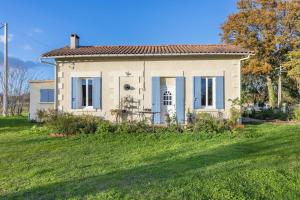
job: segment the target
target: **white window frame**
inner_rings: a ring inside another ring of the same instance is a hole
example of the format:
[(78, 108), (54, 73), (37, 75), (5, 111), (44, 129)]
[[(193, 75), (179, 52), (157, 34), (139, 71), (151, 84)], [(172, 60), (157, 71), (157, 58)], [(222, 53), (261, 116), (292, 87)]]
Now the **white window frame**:
[[(201, 88), (201, 95), (200, 99), (201, 103), (201, 108), (204, 109), (215, 109), (216, 107), (216, 77), (212, 77), (206, 76), (208, 77), (201, 77), (201, 82), (202, 84), (202, 79), (205, 79), (206, 87), (206, 92), (205, 96), (206, 100), (206, 105), (202, 105), (202, 85)], [(212, 99), (213, 97), (212, 101), (212, 105), (208, 105), (208, 79), (212, 79)]]
[[(88, 82), (89, 80), (92, 81), (92, 88), (93, 86), (93, 79), (88, 77), (81, 77), (80, 80), (80, 100), (81, 108), (84, 109), (92, 109), (93, 107), (93, 99), (92, 101), (92, 105), (90, 106), (88, 106), (89, 96), (88, 97), (89, 91)], [(86, 103), (85, 101), (86, 106), (84, 106), (82, 105), (83, 101), (82, 94), (83, 90), (82, 92), (82, 81), (85, 80), (86, 92)]]

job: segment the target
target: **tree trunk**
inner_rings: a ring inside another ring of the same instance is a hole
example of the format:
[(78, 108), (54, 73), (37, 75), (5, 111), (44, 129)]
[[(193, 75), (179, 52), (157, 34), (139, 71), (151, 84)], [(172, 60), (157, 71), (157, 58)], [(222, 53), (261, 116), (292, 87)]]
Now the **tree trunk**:
[(276, 105), (276, 101), (275, 92), (273, 87), (272, 80), (269, 76), (265, 77), (267, 78), (267, 87), (268, 91), (269, 105), (274, 108)]

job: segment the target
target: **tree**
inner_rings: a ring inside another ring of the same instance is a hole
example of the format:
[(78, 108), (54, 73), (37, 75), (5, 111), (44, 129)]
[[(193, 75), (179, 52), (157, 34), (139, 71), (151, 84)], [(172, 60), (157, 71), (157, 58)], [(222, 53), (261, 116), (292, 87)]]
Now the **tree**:
[[(300, 36), (298, 39), (298, 44), (296, 49), (290, 52), (289, 52), (288, 56), (288, 60), (284, 65), (284, 69), (287, 70), (287, 76), (288, 76), (292, 79), (296, 81), (297, 85), (298, 93), (300, 93)], [(299, 19), (298, 28), (299, 33), (300, 31), (300, 21)]]
[[(8, 110), (10, 115), (21, 115), (24, 110), (24, 104), (29, 102), (29, 80), (34, 78), (34, 74), (33, 76), (31, 72), (30, 74), (26, 68), (18, 67), (14, 67), (16, 68), (10, 68), (8, 76)], [(3, 85), (4, 81), (1, 72), (0, 73), (0, 82), (3, 87)]]
[(299, 32), (296, 27), (297, 23), (299, 23), (300, 15), (300, 9), (299, 2), (295, 0), (239, 0), (237, 4), (239, 12), (229, 16), (227, 20), (222, 26), (222, 38), (226, 43), (230, 43), (244, 47), (254, 51), (255, 55), (243, 65), (242, 72), (245, 76), (252, 75), (263, 77), (267, 88), (269, 104), (274, 107), (276, 103), (275, 93), (273, 81), (277, 78), (279, 65), (284, 61), (285, 55), (296, 47), (296, 39), (299, 34)]

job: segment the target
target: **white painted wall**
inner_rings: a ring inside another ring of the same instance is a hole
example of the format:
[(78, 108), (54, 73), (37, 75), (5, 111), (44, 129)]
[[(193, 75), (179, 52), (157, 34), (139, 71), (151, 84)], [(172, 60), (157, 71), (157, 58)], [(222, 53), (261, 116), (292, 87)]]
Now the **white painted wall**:
[(42, 109), (48, 110), (49, 109), (54, 109), (54, 102), (52, 103), (41, 103), (40, 100), (40, 89), (54, 89), (54, 81), (52, 80), (46, 80), (44, 81), (30, 81), (30, 107), (29, 109), (30, 113), (30, 118), (31, 120), (35, 120), (37, 119), (36, 112), (37, 110)]
[[(241, 56), (223, 55), (216, 56), (162, 57), (110, 58), (83, 58), (77, 59), (73, 58), (57, 59), (57, 84), (58, 88), (57, 95), (57, 107), (59, 110), (81, 114), (88, 113), (108, 119), (112, 120), (116, 119), (111, 114), (110, 110), (118, 107), (120, 94), (120, 78), (125, 76), (128, 71), (133, 78), (133, 83), (137, 91), (134, 92), (135, 98), (141, 100), (141, 109), (146, 108), (151, 109), (151, 77), (155, 76), (168, 77), (185, 76), (186, 80), (186, 98), (185, 107), (186, 111), (193, 108), (193, 76), (224, 76), (225, 82), (225, 109), (220, 110), (212, 109), (206, 110), (202, 109), (198, 111), (210, 112), (214, 113), (221, 112), (226, 116), (228, 116), (231, 103), (227, 101), (240, 96), (240, 62)], [(102, 109), (97, 110), (91, 109), (81, 109), (71, 110), (71, 76), (82, 76), (87, 77), (102, 76)]]

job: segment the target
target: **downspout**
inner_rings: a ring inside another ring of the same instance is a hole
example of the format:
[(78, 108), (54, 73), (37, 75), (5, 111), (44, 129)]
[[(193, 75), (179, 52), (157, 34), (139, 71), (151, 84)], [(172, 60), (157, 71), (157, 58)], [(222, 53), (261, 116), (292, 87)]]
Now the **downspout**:
[(240, 61), (243, 61), (249, 59), (251, 55), (255, 55), (253, 54), (248, 54), (248, 56), (244, 58), (240, 59)]
[(57, 88), (58, 90), (57, 83), (57, 68), (56, 70), (57, 66), (56, 63), (49, 62), (44, 60), (41, 58), (40, 57), (40, 62), (44, 64), (46, 64), (54, 66), (54, 75), (55, 75), (54, 79), (55, 91), (54, 91), (55, 93), (54, 98), (55, 96), (54, 103), (54, 107), (56, 111), (57, 109)]
[[(241, 80), (242, 78), (241, 65), (242, 61), (244, 61), (250, 59), (251, 55), (255, 55), (253, 54), (248, 54), (247, 57), (240, 59), (240, 67), (239, 72), (240, 74), (239, 79), (240, 87), (239, 94), (239, 98), (241, 101), (241, 96), (242, 84)], [(242, 117), (239, 117), (241, 118), (237, 121), (241, 124), (243, 123)]]
[(239, 80), (240, 78), (239, 82), (240, 84), (239, 99), (241, 100), (241, 96), (242, 84), (241, 80), (242, 78), (241, 65), (242, 61), (244, 61), (250, 59), (251, 55), (255, 55), (253, 54), (248, 54), (247, 57), (245, 57), (241, 59), (240, 60), (240, 67), (239, 71), (240, 75), (239, 78), (240, 76)]

